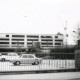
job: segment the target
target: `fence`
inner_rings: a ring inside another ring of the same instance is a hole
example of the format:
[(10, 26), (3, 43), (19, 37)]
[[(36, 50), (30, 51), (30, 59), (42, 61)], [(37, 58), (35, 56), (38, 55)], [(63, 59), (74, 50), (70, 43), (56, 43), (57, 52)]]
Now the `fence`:
[[(53, 70), (57, 69), (55, 70), (64, 69), (75, 69), (75, 57), (74, 53), (67, 53), (69, 54), (65, 53), (59, 53), (45, 54), (37, 54), (39, 53), (35, 54), (37, 57), (42, 59), (42, 62), (41, 63), (37, 65), (27, 64), (14, 65), (10, 62), (12, 61), (0, 61), (0, 71), (24, 71), (39, 70)], [(30, 62), (32, 60), (33, 62), (34, 58), (33, 60), (29, 58)], [(18, 58), (14, 59), (17, 60), (17, 59)]]

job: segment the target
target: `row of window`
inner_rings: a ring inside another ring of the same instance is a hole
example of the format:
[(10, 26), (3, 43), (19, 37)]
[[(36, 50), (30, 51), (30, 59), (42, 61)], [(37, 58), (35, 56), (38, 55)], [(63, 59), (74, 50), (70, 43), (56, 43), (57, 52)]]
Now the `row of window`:
[(9, 39), (5, 38), (0, 38), (0, 41), (6, 40), (4, 41), (9, 41)]
[[(12, 44), (24, 44), (24, 42), (12, 42)], [(9, 42), (0, 42), (0, 44), (9, 44)]]
[[(24, 44), (24, 42), (12, 42), (12, 44)], [(41, 45), (53, 45), (53, 43), (41, 43)], [(0, 44), (9, 44), (9, 42), (0, 42)], [(55, 43), (55, 45), (61, 45), (61, 43)], [(29, 44), (33, 44), (31, 43), (26, 43)]]
[[(32, 38), (39, 38), (39, 36), (33, 35), (27, 35), (27, 37)], [(25, 35), (12, 35), (12, 37), (25, 37)]]
[[(24, 41), (24, 39), (12, 39), (12, 41)], [(53, 41), (53, 39), (41, 39), (41, 41)], [(38, 39), (27, 39), (27, 41), (38, 41)], [(9, 41), (9, 39), (5, 38), (0, 38), (0, 40), (4, 40)], [(62, 40), (54, 40), (57, 41), (64, 41)]]
[[(39, 36), (33, 35), (27, 35), (27, 37), (32, 38), (39, 38)], [(12, 37), (25, 37), (25, 35), (12, 35)], [(41, 36), (41, 38), (52, 38), (52, 36)], [(6, 37), (9, 37), (9, 35), (6, 35)], [(58, 36), (55, 36), (55, 38), (58, 38)]]

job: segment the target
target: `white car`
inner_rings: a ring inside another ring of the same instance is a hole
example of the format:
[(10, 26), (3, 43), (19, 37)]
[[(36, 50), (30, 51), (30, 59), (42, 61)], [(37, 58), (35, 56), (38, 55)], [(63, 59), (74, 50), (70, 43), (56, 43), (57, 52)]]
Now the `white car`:
[(14, 64), (14, 65), (27, 64), (37, 65), (41, 63), (42, 61), (42, 59), (41, 58), (37, 58), (34, 54), (22, 54), (20, 57), (12, 60), (10, 62)]
[(7, 53), (9, 54), (0, 56), (0, 60), (3, 61), (10, 61), (10, 60), (18, 58), (20, 56), (16, 53)]

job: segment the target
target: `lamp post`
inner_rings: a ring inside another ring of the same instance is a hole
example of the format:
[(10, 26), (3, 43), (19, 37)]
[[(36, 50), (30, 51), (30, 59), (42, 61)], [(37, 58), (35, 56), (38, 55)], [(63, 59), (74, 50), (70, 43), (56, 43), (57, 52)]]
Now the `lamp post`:
[[(67, 19), (66, 22), (66, 27), (64, 28), (65, 32), (66, 44), (66, 49), (67, 47), (67, 36), (68, 38), (67, 29)], [(65, 56), (65, 69), (67, 66), (67, 58)]]
[(66, 22), (66, 27), (64, 28), (65, 32), (66, 42), (66, 48), (67, 46), (67, 36), (68, 38), (67, 29), (67, 19)]
[[(46, 42), (47, 47), (47, 51), (48, 49), (49, 40), (48, 38)], [(50, 64), (50, 52), (49, 54), (49, 66)]]

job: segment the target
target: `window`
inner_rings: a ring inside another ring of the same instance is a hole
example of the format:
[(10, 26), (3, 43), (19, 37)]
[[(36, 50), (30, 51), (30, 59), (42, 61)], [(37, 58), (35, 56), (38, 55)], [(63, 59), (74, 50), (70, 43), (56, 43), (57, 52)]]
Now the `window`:
[(21, 57), (26, 58), (27, 58), (27, 55), (24, 55)]
[(40, 43), (43, 45), (47, 45), (47, 43)]
[(6, 35), (6, 37), (9, 37), (9, 35)]
[(26, 43), (29, 44), (33, 44), (31, 43)]
[(52, 36), (41, 36), (41, 38), (52, 38)]
[(55, 45), (61, 45), (61, 43), (55, 43)]
[(24, 42), (12, 42), (12, 44), (24, 44)]
[(24, 39), (12, 39), (12, 41), (24, 41)]
[(53, 43), (40, 43), (43, 45), (53, 45)]
[(33, 35), (27, 35), (27, 37), (32, 38), (39, 38), (39, 36)]
[(28, 58), (35, 58), (31, 55), (28, 55)]
[(10, 39), (2, 38), (0, 38), (0, 40), (6, 40), (6, 41)]
[(27, 39), (27, 41), (38, 41), (38, 39)]
[(48, 45), (53, 45), (53, 43), (48, 43)]
[(55, 38), (58, 38), (58, 36), (55, 36)]
[(41, 41), (54, 41), (51, 39), (47, 40), (49, 39), (41, 39)]
[(12, 37), (24, 37), (24, 35), (12, 35)]
[(9, 42), (0, 42), (0, 44), (9, 44)]
[(57, 41), (64, 41), (62, 40), (54, 40)]
[(9, 54), (9, 56), (18, 56), (15, 54)]

